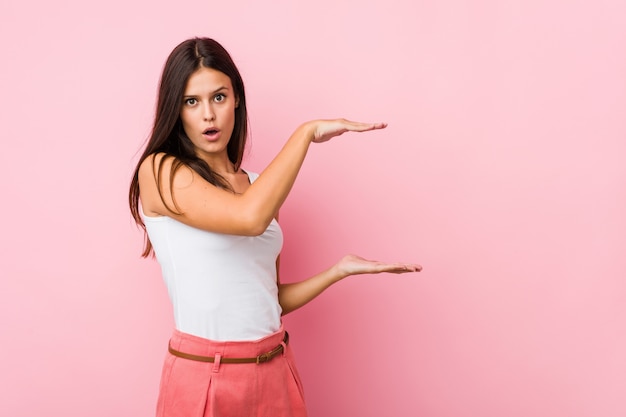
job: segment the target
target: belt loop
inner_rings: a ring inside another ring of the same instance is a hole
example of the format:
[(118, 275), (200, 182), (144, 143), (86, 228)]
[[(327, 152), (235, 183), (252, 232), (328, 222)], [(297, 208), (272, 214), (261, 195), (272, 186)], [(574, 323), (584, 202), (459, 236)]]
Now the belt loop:
[(215, 356), (214, 361), (213, 372), (215, 373), (219, 372), (219, 369), (221, 361), (221, 353), (216, 353)]
[(281, 339), (282, 351), (282, 356), (285, 357), (287, 352), (287, 347), (288, 335), (286, 331), (285, 332), (285, 333), (282, 340)]

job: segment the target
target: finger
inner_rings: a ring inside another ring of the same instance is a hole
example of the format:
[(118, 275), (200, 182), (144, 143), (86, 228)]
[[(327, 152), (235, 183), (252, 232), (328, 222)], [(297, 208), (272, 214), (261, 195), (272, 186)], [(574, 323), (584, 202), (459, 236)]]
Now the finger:
[(415, 272), (419, 272), (423, 269), (420, 265), (414, 264), (390, 264), (384, 266), (384, 272), (402, 273)]
[(347, 130), (352, 131), (356, 131), (361, 132), (373, 130), (383, 129), (387, 127), (387, 123), (383, 122), (373, 123), (369, 123), (355, 122), (345, 121), (347, 122), (344, 126)]

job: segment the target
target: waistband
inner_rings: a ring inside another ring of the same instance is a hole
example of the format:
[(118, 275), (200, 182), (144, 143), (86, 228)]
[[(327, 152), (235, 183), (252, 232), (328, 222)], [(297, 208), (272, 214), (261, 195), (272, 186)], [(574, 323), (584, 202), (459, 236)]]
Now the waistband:
[(174, 330), (171, 338), (169, 342), (169, 346), (172, 350), (195, 356), (209, 357), (213, 358), (217, 356), (221, 357), (223, 363), (225, 358), (254, 358), (265, 355), (271, 352), (279, 346), (284, 347), (287, 339), (285, 331), (282, 326), (277, 332), (260, 339), (252, 341), (216, 341), (189, 334)]

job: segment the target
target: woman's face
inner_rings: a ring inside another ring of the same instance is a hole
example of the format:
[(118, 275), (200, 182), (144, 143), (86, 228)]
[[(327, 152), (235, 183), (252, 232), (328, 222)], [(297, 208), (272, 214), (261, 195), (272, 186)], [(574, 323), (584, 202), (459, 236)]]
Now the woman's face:
[(200, 68), (191, 75), (187, 83), (183, 97), (183, 102), (180, 114), (181, 121), (185, 132), (194, 145), (197, 155), (202, 158), (207, 157), (211, 159), (222, 154), (227, 156), (227, 146), (233, 131), (235, 120), (235, 110), (238, 105), (238, 99), (235, 95), (230, 78), (222, 72), (208, 68)]

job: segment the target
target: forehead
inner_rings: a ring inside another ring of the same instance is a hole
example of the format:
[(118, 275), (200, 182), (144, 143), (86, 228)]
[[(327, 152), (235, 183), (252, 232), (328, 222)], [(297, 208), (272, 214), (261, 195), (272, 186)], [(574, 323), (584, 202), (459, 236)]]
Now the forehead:
[(199, 94), (213, 92), (221, 88), (232, 89), (232, 84), (230, 78), (225, 74), (217, 70), (203, 67), (192, 73), (187, 82), (185, 90), (185, 95), (197, 95)]

